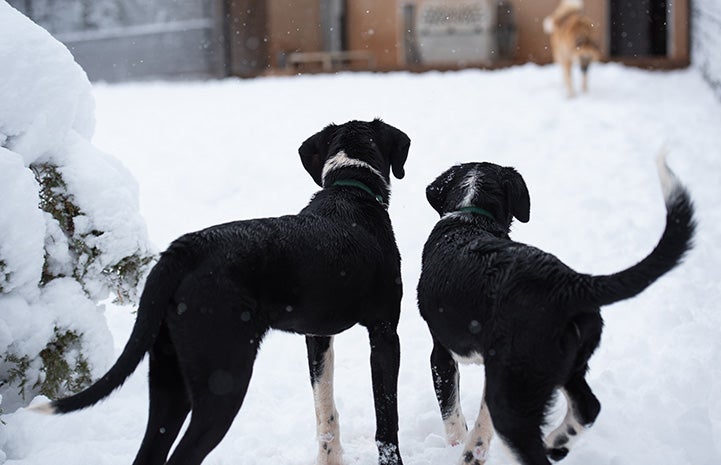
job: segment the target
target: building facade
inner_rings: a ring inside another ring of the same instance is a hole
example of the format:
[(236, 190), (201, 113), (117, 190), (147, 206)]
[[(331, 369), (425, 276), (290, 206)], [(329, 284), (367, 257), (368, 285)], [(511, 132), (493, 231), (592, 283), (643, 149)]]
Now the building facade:
[[(542, 29), (543, 18), (557, 6), (557, 0), (153, 0), (8, 0), (13, 5), (65, 43), (92, 80), (122, 81), (136, 79), (240, 76), (245, 77), (306, 72), (327, 72), (350, 69), (372, 71), (450, 69), (473, 67), (497, 67), (529, 62), (546, 63), (551, 61), (548, 39)], [(594, 22), (597, 40), (606, 59), (635, 65), (659, 68), (682, 67), (690, 63), (689, 0), (585, 0), (585, 10)]]

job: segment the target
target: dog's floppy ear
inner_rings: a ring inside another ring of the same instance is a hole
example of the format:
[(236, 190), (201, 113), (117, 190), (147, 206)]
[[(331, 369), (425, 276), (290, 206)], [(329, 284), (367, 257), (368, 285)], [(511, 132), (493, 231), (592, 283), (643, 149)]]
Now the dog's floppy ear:
[(309, 138), (301, 144), (298, 150), (303, 165), (306, 170), (311, 176), (318, 186), (322, 187), (322, 173), (324, 165), (328, 155), (328, 147), (330, 140), (330, 133), (337, 127), (334, 125), (330, 125)]
[(405, 176), (404, 165), (407, 159), (411, 142), (409, 137), (403, 132), (391, 126), (396, 141), (394, 149), (391, 151), (390, 155), (392, 171), (394, 175), (397, 179), (401, 179)]
[(509, 201), (510, 213), (521, 222), (525, 223), (529, 221), (530, 217), (530, 196), (525, 182), (522, 177), (514, 168), (507, 167), (503, 169), (503, 184), (506, 190)]
[(410, 142), (410, 138), (402, 131), (377, 119), (373, 122), (381, 126), (381, 138), (383, 145), (384, 154), (389, 157), (393, 174), (397, 179), (401, 179), (405, 176), (404, 166), (409, 152)]

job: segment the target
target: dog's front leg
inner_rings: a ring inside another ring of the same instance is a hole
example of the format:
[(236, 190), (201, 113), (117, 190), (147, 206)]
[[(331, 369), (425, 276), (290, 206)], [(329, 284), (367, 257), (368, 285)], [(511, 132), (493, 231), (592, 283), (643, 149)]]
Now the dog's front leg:
[(317, 436), (319, 444), (319, 448), (316, 465), (342, 465), (342, 452), (338, 420), (338, 413), (334, 401), (333, 389), (334, 355), (332, 344), (332, 337), (306, 336), (309, 366), (315, 406), (317, 425)]
[(397, 384), (400, 361), (400, 346), (395, 324), (388, 322), (381, 322), (368, 327), (371, 349), (371, 367), (376, 416), (376, 441), (379, 452), (379, 465), (402, 465), (398, 444)]
[(467, 433), (467, 424), (461, 409), (459, 395), (459, 376), (458, 365), (449, 351), (434, 338), (434, 345), (431, 357), (431, 369), (435, 391), (444, 425), (447, 444), (454, 446), (464, 441)]
[(493, 425), (485, 398), (485, 393), (484, 391), (480, 412), (472, 430), (468, 435), (466, 441), (463, 454), (460, 461), (460, 465), (481, 465), (485, 463), (493, 434)]

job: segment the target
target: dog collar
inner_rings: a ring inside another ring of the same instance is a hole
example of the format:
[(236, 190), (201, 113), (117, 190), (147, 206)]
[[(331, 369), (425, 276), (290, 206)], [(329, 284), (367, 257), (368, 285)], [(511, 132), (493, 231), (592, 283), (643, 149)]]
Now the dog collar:
[(365, 184), (359, 181), (355, 180), (338, 180), (333, 183), (333, 186), (349, 186), (356, 187), (364, 191), (373, 196), (376, 201), (382, 205), (384, 204), (382, 195), (376, 194)]
[(468, 207), (463, 207), (458, 210), (458, 212), (464, 212), (477, 214), (488, 217), (489, 218), (495, 221), (495, 218), (491, 212), (482, 208), (473, 206), (466, 206)]

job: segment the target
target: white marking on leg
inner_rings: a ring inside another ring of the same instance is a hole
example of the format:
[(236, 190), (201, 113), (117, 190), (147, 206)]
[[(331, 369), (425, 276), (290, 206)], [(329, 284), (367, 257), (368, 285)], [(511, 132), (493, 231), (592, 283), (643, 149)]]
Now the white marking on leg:
[(325, 187), (325, 179), (331, 171), (344, 167), (357, 167), (369, 170), (380, 178), (385, 184), (385, 180), (383, 176), (380, 172), (365, 161), (349, 157), (344, 151), (339, 151), (337, 154), (332, 156), (325, 162), (322, 173), (323, 184)]
[(450, 414), (443, 420), (447, 443), (452, 446), (462, 443), (465, 439), (468, 432), (466, 420), (462, 412), (459, 396), (459, 384), (460, 378), (459, 373), (457, 370), (456, 373), (454, 383), (454, 391), (452, 395), (453, 408), (451, 410)]
[(338, 420), (338, 413), (334, 401), (333, 384), (334, 362), (333, 339), (331, 338), (329, 349), (324, 353), (322, 374), (313, 385), (313, 392), (317, 423), (317, 436), (319, 443), (319, 448), (317, 460), (317, 465), (342, 465), (342, 448), (340, 442), (340, 436)]
[[(459, 373), (457, 370), (454, 385), (454, 389), (453, 398), (454, 406), (449, 416), (444, 421), (444, 426), (446, 434), (446, 439), (448, 444), (454, 446), (462, 442), (465, 442), (468, 435), (467, 423), (460, 406), (459, 381)], [(466, 356), (462, 356), (452, 352), (451, 355), (456, 362), (460, 364), (471, 364), (482, 365), (484, 360), (481, 354), (473, 352)]]
[(483, 465), (488, 457), (488, 453), (493, 435), (493, 426), (489, 411), (485, 399), (485, 389), (478, 417), (472, 429), (466, 439), (464, 450), (459, 464), (466, 465), (470, 463), (474, 465)]
[(545, 444), (547, 449), (554, 449), (565, 448), (570, 450), (572, 445), (576, 442), (579, 437), (590, 425), (583, 426), (579, 421), (576, 412), (576, 408), (573, 401), (567, 393), (565, 389), (560, 389), (566, 398), (567, 406), (567, 412), (561, 424), (545, 438)]

